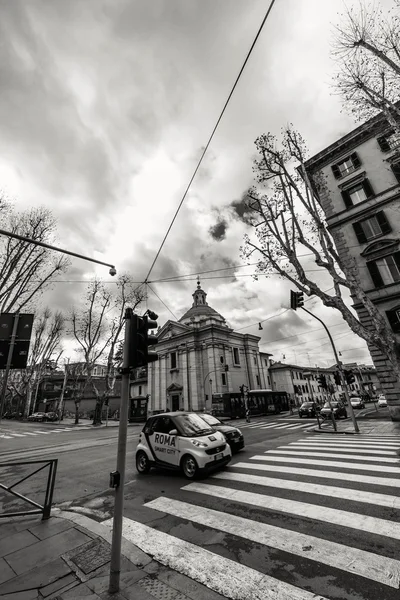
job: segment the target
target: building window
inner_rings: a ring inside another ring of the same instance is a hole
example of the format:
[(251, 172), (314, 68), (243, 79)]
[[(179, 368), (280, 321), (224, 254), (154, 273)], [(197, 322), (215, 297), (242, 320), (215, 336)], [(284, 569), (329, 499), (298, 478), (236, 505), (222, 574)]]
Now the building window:
[(257, 365), (257, 357), (258, 356), (254, 355), (253, 356), (254, 365)]
[(383, 211), (380, 211), (373, 216), (357, 223), (353, 223), (353, 227), (359, 243), (364, 243), (372, 239), (388, 233), (391, 231), (391, 227)]
[(223, 356), (220, 356), (220, 362), (222, 365), (225, 361), (225, 360)]
[(260, 379), (259, 375), (256, 375), (256, 382), (259, 387), (261, 385), (260, 380)]
[(235, 365), (240, 365), (240, 359), (239, 348), (235, 347), (233, 349), (233, 361)]
[(227, 384), (226, 380), (226, 376), (225, 373), (221, 373), (221, 376), (222, 386), (226, 386)]
[(352, 173), (361, 166), (361, 162), (356, 152), (352, 154), (342, 161), (336, 164), (331, 167), (334, 175), (337, 180), (348, 175)]
[(265, 360), (265, 366), (269, 367), (268, 366), (268, 362), (266, 358)]
[(369, 271), (375, 287), (380, 287), (384, 285), (388, 285), (400, 281), (400, 252), (397, 252), (391, 255), (367, 263), (367, 267)]
[(267, 375), (268, 386), (271, 386), (271, 382), (270, 377), (271, 376)]
[(366, 200), (375, 195), (368, 179), (364, 179), (364, 180), (341, 191), (342, 196), (347, 209)]
[(143, 386), (139, 385), (138, 390), (138, 395), (140, 396), (142, 393), (142, 387)]
[(385, 312), (388, 319), (390, 325), (392, 329), (395, 333), (400, 333), (400, 307)]
[(386, 152), (400, 148), (400, 135), (396, 132), (390, 132), (383, 136), (377, 139), (378, 143), (382, 152)]
[(177, 367), (177, 353), (175, 352), (171, 352), (170, 357), (170, 368), (172, 369), (176, 369)]

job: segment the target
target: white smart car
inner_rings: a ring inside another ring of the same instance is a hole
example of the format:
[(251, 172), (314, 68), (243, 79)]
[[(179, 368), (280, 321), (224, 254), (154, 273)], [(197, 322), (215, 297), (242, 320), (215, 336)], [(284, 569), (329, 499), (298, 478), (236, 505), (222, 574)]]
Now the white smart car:
[(151, 416), (147, 421), (140, 435), (136, 453), (136, 469), (141, 474), (148, 473), (151, 467), (160, 467), (177, 470), (182, 470), (186, 478), (193, 479), (198, 475), (207, 473), (228, 464), (231, 459), (231, 450), (223, 434), (210, 426), (196, 413), (178, 411)]

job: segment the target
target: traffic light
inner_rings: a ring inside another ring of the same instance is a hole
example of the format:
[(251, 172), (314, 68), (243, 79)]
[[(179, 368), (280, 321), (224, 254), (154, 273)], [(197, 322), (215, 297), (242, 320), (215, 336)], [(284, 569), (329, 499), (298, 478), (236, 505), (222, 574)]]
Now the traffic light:
[[(154, 351), (150, 351), (148, 348), (158, 343), (157, 336), (149, 334), (148, 331), (157, 327), (157, 322), (151, 319), (147, 316), (139, 317), (138, 315), (132, 314), (130, 321), (130, 346), (128, 350), (128, 357), (129, 367), (135, 368), (145, 366), (150, 362), (158, 361), (158, 354)], [(157, 318), (156, 314), (151, 312), (152, 317)]]
[(291, 290), (290, 295), (290, 303), (291, 309), (295, 310), (298, 308), (302, 307), (304, 304), (304, 293), (302, 292), (296, 292)]
[(355, 382), (355, 377), (353, 371), (349, 370), (345, 370), (344, 373), (346, 381), (349, 384)]
[(318, 376), (317, 379), (319, 386), (323, 388), (323, 389), (327, 389), (327, 385), (326, 376), (322, 374)]
[(340, 374), (337, 370), (334, 374), (334, 380), (337, 385), (341, 385), (341, 379)]

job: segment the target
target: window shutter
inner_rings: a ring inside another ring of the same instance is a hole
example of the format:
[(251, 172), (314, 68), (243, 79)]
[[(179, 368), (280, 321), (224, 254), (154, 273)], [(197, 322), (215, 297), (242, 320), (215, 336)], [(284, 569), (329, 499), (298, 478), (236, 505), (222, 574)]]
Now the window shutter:
[(391, 232), (392, 229), (390, 224), (387, 219), (385, 214), (384, 211), (380, 211), (375, 215), (382, 232), (382, 234), (386, 234)]
[(375, 262), (371, 261), (371, 262), (366, 263), (366, 265), (368, 269), (374, 285), (375, 287), (379, 287), (383, 286), (383, 281), (379, 271), (378, 267)]
[(382, 152), (385, 152), (390, 151), (390, 147), (389, 143), (386, 138), (386, 136), (383, 136), (376, 139), (379, 145)]
[(374, 192), (370, 183), (368, 179), (365, 179), (362, 184), (367, 197), (368, 198), (374, 196)]
[(342, 192), (341, 190), (341, 194), (346, 207), (349, 208), (353, 206), (353, 204), (349, 193), (347, 190), (343, 190)]
[(391, 168), (395, 176), (397, 181), (400, 183), (400, 162), (398, 162), (391, 165)]
[(357, 168), (361, 166), (361, 161), (357, 153), (355, 151), (350, 157), (354, 167)]
[(399, 309), (395, 309), (395, 310), (386, 311), (386, 315), (390, 325), (392, 329), (395, 333), (400, 333), (400, 321), (398, 315)]
[(337, 164), (333, 165), (332, 164), (331, 168), (335, 178), (338, 179), (342, 178), (341, 177), (341, 173), (339, 168)]
[(367, 242), (367, 239), (363, 230), (361, 223), (353, 223), (353, 228), (357, 237), (357, 239), (359, 243), (363, 243)]

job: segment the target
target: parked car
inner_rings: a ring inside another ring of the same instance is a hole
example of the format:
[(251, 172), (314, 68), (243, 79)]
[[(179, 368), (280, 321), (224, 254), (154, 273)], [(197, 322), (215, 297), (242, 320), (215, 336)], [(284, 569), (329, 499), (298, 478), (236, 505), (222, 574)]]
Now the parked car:
[(387, 402), (386, 397), (382, 395), (378, 399), (378, 406), (381, 407), (387, 407)]
[(55, 421), (59, 418), (57, 413), (55, 412), (47, 412), (49, 413), (45, 413), (45, 420), (48, 421)]
[(202, 419), (200, 415), (190, 412), (178, 411), (165, 414), (154, 415), (148, 419), (140, 435), (136, 452), (136, 468), (139, 474), (147, 474), (153, 466), (176, 470), (181, 470), (186, 478), (192, 479), (201, 474), (205, 474), (228, 464), (232, 457), (231, 449), (222, 432), (216, 431)]
[(298, 411), (299, 417), (302, 418), (303, 416), (308, 417), (316, 417), (317, 412), (321, 410), (319, 406), (314, 402), (303, 402)]
[(365, 404), (363, 400), (359, 397), (351, 397), (350, 400), (352, 407), (355, 408), (360, 409), (365, 408)]
[(30, 421), (44, 421), (46, 418), (46, 413), (42, 412), (35, 412), (37, 413), (32, 413), (28, 418), (27, 420)]
[[(335, 419), (339, 419), (341, 417), (347, 418), (347, 412), (346, 408), (343, 403), (335, 401), (330, 402)], [(320, 414), (324, 418), (330, 418), (331, 414), (331, 410), (330, 406), (328, 402), (326, 402), (321, 410)]]
[(201, 414), (201, 418), (209, 425), (215, 430), (222, 432), (231, 448), (232, 452), (233, 453), (238, 451), (244, 447), (244, 438), (242, 432), (237, 428), (223, 423), (219, 419), (212, 415), (205, 413)]

